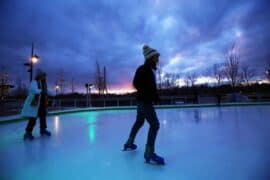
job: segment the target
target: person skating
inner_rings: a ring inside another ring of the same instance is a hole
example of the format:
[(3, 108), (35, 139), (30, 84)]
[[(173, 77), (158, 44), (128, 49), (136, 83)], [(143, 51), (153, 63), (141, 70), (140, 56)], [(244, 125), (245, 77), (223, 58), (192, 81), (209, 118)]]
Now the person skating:
[(51, 136), (51, 132), (47, 130), (46, 118), (47, 112), (47, 104), (48, 92), (46, 78), (46, 73), (40, 69), (38, 69), (36, 73), (35, 80), (32, 80), (28, 91), (28, 95), (25, 101), (21, 112), (21, 116), (26, 117), (29, 119), (26, 127), (24, 136), (24, 140), (32, 140), (35, 138), (32, 134), (33, 129), (36, 123), (36, 120), (39, 116), (40, 122), (40, 135), (43, 136)]
[(134, 150), (138, 147), (134, 142), (136, 135), (139, 130), (143, 125), (145, 120), (146, 119), (150, 126), (148, 133), (147, 141), (144, 154), (145, 161), (148, 163), (165, 164), (164, 159), (155, 153), (155, 142), (158, 130), (160, 126), (153, 104), (158, 101), (159, 101), (159, 97), (157, 91), (155, 75), (155, 72), (157, 68), (157, 64), (159, 60), (160, 55), (158, 51), (144, 44), (143, 49), (143, 53), (145, 60), (144, 64), (138, 67), (135, 74), (133, 81), (133, 85), (137, 91), (137, 113), (136, 120), (131, 130), (129, 137), (127, 141), (124, 145), (124, 150)]

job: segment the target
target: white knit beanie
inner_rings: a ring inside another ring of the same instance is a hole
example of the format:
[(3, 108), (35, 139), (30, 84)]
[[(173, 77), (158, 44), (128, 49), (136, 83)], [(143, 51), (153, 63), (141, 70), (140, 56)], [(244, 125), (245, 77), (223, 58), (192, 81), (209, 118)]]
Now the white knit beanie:
[(143, 48), (143, 54), (145, 58), (146, 61), (148, 59), (155, 55), (158, 55), (159, 57), (160, 53), (158, 51), (152, 48), (147, 45), (144, 45)]

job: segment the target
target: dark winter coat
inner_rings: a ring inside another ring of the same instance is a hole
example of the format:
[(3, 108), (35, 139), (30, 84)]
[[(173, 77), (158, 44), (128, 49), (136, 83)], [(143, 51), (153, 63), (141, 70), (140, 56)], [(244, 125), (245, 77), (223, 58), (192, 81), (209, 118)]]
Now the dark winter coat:
[(133, 86), (136, 88), (137, 92), (137, 100), (144, 103), (151, 103), (155, 102), (156, 103), (159, 99), (159, 97), (157, 91), (155, 76), (152, 69), (150, 65), (144, 64), (140, 66), (137, 68), (133, 81)]

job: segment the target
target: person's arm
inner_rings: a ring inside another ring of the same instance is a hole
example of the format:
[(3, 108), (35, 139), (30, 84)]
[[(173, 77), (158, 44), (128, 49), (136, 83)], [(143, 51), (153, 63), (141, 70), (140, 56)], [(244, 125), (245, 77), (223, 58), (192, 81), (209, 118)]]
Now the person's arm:
[(144, 77), (143, 76), (143, 70), (142, 68), (138, 68), (136, 71), (133, 81), (133, 85), (136, 89), (137, 90), (141, 90), (144, 84), (143, 82), (143, 78), (146, 78)]

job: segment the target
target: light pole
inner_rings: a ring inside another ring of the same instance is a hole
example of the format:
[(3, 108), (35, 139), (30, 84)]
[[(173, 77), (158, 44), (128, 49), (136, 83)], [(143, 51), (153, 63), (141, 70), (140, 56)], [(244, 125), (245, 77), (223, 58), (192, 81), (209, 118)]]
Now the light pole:
[(30, 73), (30, 82), (32, 81), (33, 77), (33, 65), (38, 62), (39, 58), (39, 56), (35, 54), (34, 53), (34, 43), (32, 43), (31, 54), (31, 56), (29, 62), (23, 64), (26, 66), (29, 66), (28, 72)]
[(60, 101), (60, 97), (59, 99), (59, 103), (57, 100), (57, 96), (60, 88), (58, 84), (56, 82), (55, 87), (55, 93), (56, 91), (55, 101), (56, 107), (60, 106), (61, 102)]
[(58, 86), (60, 85), (56, 85), (55, 87), (56, 93), (56, 97), (58, 95), (58, 91), (60, 87)]
[(94, 85), (90, 83), (86, 83), (85, 85), (86, 89), (86, 104), (87, 108), (89, 106), (91, 106), (91, 90), (94, 86)]

